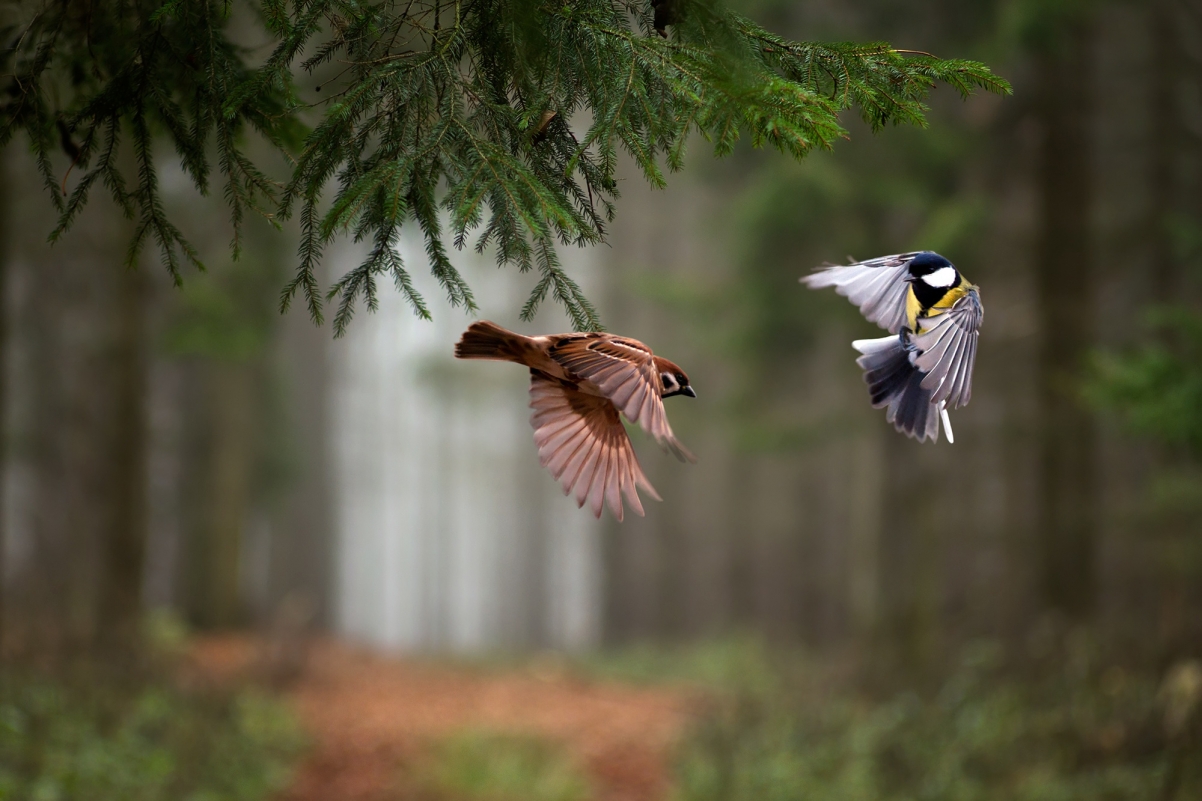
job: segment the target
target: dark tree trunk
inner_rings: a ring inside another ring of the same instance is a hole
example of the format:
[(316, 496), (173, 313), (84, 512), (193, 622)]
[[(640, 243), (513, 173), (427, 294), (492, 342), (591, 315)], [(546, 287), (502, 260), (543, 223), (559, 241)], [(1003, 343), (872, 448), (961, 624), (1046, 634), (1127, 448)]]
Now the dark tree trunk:
[(142, 271), (118, 266), (117, 287), (114, 310), (117, 316), (110, 362), (113, 399), (109, 446), (110, 467), (106, 517), (102, 531), (102, 567), (100, 579), (100, 615), (101, 639), (117, 647), (125, 647), (137, 640), (147, 533), (147, 424), (146, 409), (148, 362), (145, 324), (148, 286)]
[(1152, 281), (1155, 301), (1168, 302), (1174, 299), (1180, 286), (1180, 271), (1174, 251), (1171, 226), (1176, 204), (1175, 172), (1180, 166), (1178, 159), (1182, 125), (1177, 104), (1181, 65), (1175, 16), (1170, 0), (1155, 0), (1150, 9), (1154, 53), (1150, 88), (1152, 135), (1149, 176), (1151, 201), (1149, 212), (1152, 243)]
[(1039, 89), (1038, 112), (1043, 136), (1037, 168), (1041, 204), (1036, 266), (1037, 313), (1042, 337), (1037, 379), (1040, 407), (1037, 538), (1042, 605), (1074, 619), (1086, 618), (1093, 609), (1095, 590), (1096, 536), (1095, 424), (1076, 396), (1077, 381), (1094, 334), (1094, 274), (1090, 249), (1092, 192), (1090, 131), (1092, 107), (1091, 32), (1089, 24), (1077, 22), (1037, 57)]
[(0, 661), (4, 657), (7, 640), (6, 634), (7, 600), (5, 579), (7, 575), (6, 553), (8, 538), (5, 500), (6, 490), (8, 443), (7, 415), (9, 394), (8, 379), (8, 355), (9, 332), (8, 287), (9, 265), (12, 253), (9, 228), (11, 209), (9, 202), (10, 192), (10, 179), (7, 166), (7, 151), (0, 149)]
[[(1155, 0), (1148, 9), (1154, 51), (1149, 85), (1151, 133), (1148, 177), (1150, 201), (1148, 210), (1152, 265), (1152, 301), (1166, 305), (1189, 305), (1189, 255), (1180, 251), (1175, 229), (1182, 220), (1202, 220), (1202, 185), (1202, 139), (1191, 137), (1187, 121), (1187, 98), (1195, 97), (1202, 86), (1202, 53), (1188, 53), (1186, 43), (1198, 41), (1187, 33), (1189, 22), (1183, 7), (1170, 0)], [(1189, 629), (1191, 587), (1198, 584), (1196, 570), (1174, 570), (1159, 582), (1157, 615), (1161, 648), (1172, 654), (1197, 634)], [(1197, 533), (1196, 513), (1182, 510), (1167, 517), (1167, 533), (1183, 550)], [(1171, 347), (1178, 344), (1170, 332), (1161, 332), (1162, 340)]]

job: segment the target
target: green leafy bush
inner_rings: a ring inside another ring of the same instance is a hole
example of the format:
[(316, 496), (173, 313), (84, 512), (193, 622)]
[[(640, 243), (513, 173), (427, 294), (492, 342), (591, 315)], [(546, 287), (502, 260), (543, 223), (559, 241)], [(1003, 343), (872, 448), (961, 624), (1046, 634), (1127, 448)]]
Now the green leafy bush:
[(677, 765), (677, 801), (903, 801), (1105, 801), (1109, 799), (1181, 799), (1202, 797), (1202, 755), (1198, 748), (1198, 665), (1175, 671), (1196, 680), (1176, 682), (1186, 689), (1174, 692), (1172, 678), (1101, 663), (1095, 658), (1070, 655), (1020, 670), (1001, 668), (996, 649), (979, 647), (931, 695), (906, 691), (883, 699), (852, 689), (849, 681), (835, 686), (799, 675), (781, 677), (784, 690), (765, 693), (743, 691), (716, 705), (684, 744)]
[(265, 798), (282, 785), (301, 744), (296, 722), (279, 702), (252, 691), (226, 694), (184, 692), (164, 682), (135, 683), (49, 675), (11, 669), (0, 674), (0, 801), (252, 801)]

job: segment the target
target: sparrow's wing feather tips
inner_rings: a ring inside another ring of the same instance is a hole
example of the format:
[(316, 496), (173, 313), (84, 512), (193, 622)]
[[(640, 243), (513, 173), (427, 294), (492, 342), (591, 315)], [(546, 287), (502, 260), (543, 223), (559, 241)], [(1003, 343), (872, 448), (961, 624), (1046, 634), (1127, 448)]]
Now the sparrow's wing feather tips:
[(978, 292), (975, 288), (969, 290), (945, 312), (923, 319), (923, 330), (912, 338), (917, 354), (913, 364), (926, 374), (921, 387), (931, 392), (933, 402), (944, 402), (947, 409), (964, 406), (971, 397), (971, 377), (975, 361), (976, 350), (983, 313)]
[(623, 494), (632, 510), (641, 516), (644, 512), (635, 487), (640, 487), (656, 500), (661, 500), (643, 473), (616, 408), (608, 399), (580, 391), (574, 384), (550, 376), (537, 370), (532, 370), (530, 392), (531, 422), (540, 462), (560, 484), (565, 494), (572, 495), (579, 507), (588, 501), (595, 516), (600, 517), (602, 508), (607, 505), (620, 522), (624, 517)]
[(593, 383), (613, 405), (655, 439), (660, 445), (682, 461), (696, 462), (696, 457), (676, 439), (668, 422), (661, 394), (661, 379), (651, 351), (636, 341), (619, 338), (577, 337), (557, 345), (551, 349), (551, 357), (572, 374)]
[(892, 333), (899, 333), (905, 320), (908, 267), (916, 253), (907, 253), (888, 256), (851, 264), (825, 267), (799, 280), (814, 289), (832, 287), (860, 309), (865, 318)]

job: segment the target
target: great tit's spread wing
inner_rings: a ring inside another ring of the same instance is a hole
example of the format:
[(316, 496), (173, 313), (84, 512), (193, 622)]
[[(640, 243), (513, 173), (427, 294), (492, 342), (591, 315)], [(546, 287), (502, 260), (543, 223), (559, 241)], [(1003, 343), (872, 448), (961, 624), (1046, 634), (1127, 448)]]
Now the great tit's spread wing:
[(945, 311), (921, 319), (920, 332), (911, 337), (916, 353), (913, 364), (925, 374), (921, 386), (930, 392), (933, 403), (945, 402), (947, 408), (959, 407), (969, 403), (972, 391), (972, 375), (983, 312), (978, 290), (974, 287), (969, 289)]
[(847, 265), (837, 265), (822, 268), (800, 280), (811, 288), (834, 287), (837, 293), (846, 297), (860, 309), (865, 318), (894, 334), (900, 331), (906, 319), (906, 294), (908, 289), (909, 265), (918, 252), (886, 256)]
[(661, 445), (681, 460), (695, 462), (696, 458), (675, 437), (668, 422), (662, 399), (662, 381), (651, 350), (637, 340), (596, 334), (566, 337), (553, 344), (550, 350), (550, 356), (571, 374), (590, 381), (620, 410), (633, 422), (637, 423)]
[(616, 407), (606, 398), (580, 391), (576, 384), (531, 369), (530, 406), (534, 411), (531, 420), (540, 462), (561, 485), (565, 494), (574, 494), (579, 507), (588, 499), (594, 516), (599, 517), (606, 503), (620, 523), (623, 518), (622, 495), (636, 514), (642, 516), (644, 512), (636, 488), (641, 488), (658, 501), (660, 498), (642, 471)]

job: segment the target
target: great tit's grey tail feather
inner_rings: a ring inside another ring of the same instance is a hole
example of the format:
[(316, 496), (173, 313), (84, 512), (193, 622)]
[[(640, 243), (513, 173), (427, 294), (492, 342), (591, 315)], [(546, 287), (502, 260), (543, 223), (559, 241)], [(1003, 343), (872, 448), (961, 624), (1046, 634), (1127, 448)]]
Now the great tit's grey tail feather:
[(873, 408), (888, 407), (887, 418), (898, 431), (922, 441), (927, 439), (938, 440), (940, 417), (939, 409), (932, 403), (931, 391), (922, 388), (924, 375), (911, 361), (911, 351), (902, 335), (855, 341), (852, 346), (862, 354), (856, 362), (865, 371), (864, 378), (869, 387)]

